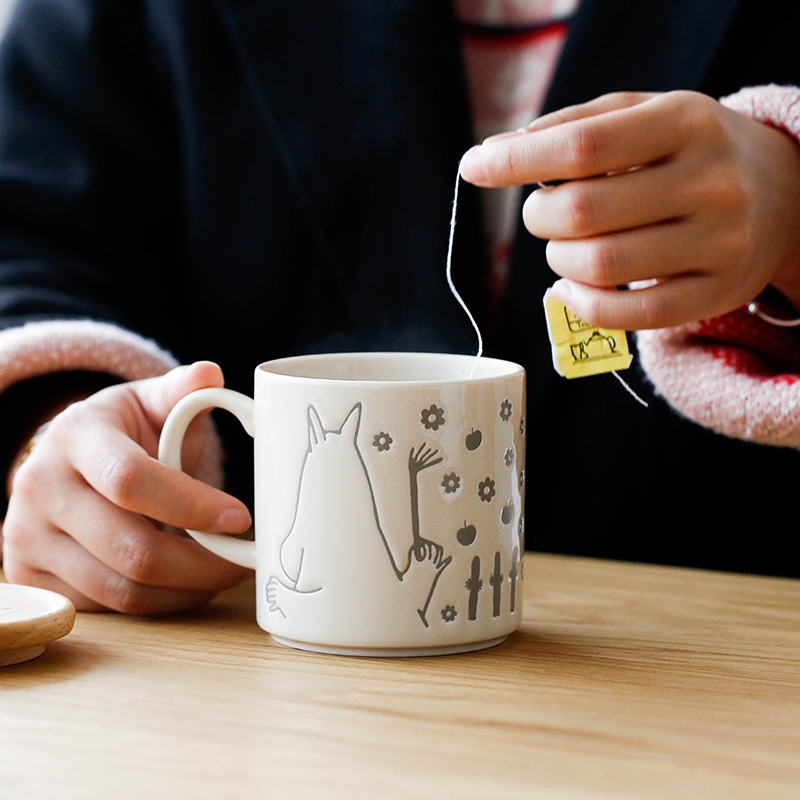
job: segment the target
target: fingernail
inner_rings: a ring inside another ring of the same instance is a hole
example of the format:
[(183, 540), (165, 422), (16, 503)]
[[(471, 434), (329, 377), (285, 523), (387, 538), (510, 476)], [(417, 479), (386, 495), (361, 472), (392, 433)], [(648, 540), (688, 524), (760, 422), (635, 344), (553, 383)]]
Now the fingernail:
[(560, 279), (553, 284), (552, 289), (553, 294), (566, 306), (569, 307), (572, 300), (572, 292), (570, 283), (564, 279)]
[(478, 145), (473, 147), (465, 153), (460, 162), (460, 173), (463, 179), (471, 183), (479, 184), (487, 181), (488, 177), (485, 167), (482, 147)]
[(217, 520), (216, 529), (221, 532), (240, 533), (246, 530), (251, 523), (251, 519), (250, 515), (246, 510), (239, 508), (228, 508), (221, 512)]

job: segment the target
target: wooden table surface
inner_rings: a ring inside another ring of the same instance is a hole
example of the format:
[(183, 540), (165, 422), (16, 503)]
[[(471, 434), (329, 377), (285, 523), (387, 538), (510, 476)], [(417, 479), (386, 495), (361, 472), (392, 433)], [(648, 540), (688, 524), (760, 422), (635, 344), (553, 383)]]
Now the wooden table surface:
[(111, 614), (79, 614), (74, 630), (32, 662), (0, 669), (0, 797), (5, 798), (396, 798), (725, 798), (800, 798), (800, 581), (529, 554), (526, 561), (524, 625), (507, 643), (482, 653), (422, 659), (366, 659), (305, 653), (277, 645), (255, 625), (252, 582), (224, 594), (202, 612), (159, 619), (127, 618)]

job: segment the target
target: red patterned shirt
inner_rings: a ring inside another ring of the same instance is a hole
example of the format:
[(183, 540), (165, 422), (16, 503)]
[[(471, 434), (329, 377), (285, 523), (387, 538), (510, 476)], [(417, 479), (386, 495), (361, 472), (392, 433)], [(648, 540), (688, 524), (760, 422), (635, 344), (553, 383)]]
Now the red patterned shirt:
[[(575, 13), (579, 0), (453, 0), (460, 25), (467, 80), (470, 93), (475, 138), (478, 142), (493, 134), (524, 126), (537, 116), (541, 108), (565, 39), (569, 21)], [(491, 264), (490, 299), (492, 307), (496, 308), (505, 290), (513, 240), (516, 228), (520, 188), (484, 190), (484, 220)]]

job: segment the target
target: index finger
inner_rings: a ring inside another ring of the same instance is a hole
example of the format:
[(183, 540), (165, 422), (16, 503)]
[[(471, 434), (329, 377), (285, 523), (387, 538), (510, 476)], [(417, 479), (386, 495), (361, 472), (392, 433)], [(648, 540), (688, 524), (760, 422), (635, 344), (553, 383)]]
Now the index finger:
[(169, 467), (152, 457), (139, 445), (118, 429), (98, 419), (87, 442), (71, 443), (69, 458), (74, 469), (99, 493), (118, 507), (178, 528), (221, 533), (236, 533), (244, 531), (250, 525), (250, 516), (245, 505), (228, 494), (193, 478), (181, 471)]
[(554, 124), (491, 138), (469, 150), (462, 159), (460, 170), (464, 179), (479, 186), (496, 188), (561, 180), (581, 179), (629, 169), (663, 159), (677, 152), (687, 139), (684, 128), (668, 110), (675, 107), (661, 95), (643, 102)]

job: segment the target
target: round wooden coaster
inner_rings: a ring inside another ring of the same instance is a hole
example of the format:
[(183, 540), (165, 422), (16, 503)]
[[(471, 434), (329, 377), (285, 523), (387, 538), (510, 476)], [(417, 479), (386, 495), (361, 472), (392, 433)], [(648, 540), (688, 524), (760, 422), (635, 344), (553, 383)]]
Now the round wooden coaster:
[(36, 657), (44, 651), (46, 644), (64, 636), (72, 630), (76, 614), (75, 607), (69, 599), (52, 591), (21, 585), (0, 583), (0, 666), (20, 663)]

